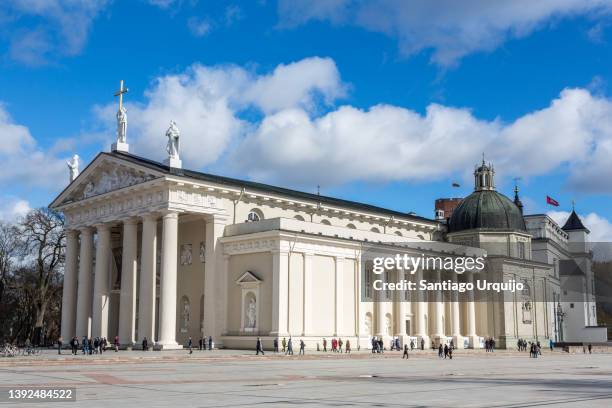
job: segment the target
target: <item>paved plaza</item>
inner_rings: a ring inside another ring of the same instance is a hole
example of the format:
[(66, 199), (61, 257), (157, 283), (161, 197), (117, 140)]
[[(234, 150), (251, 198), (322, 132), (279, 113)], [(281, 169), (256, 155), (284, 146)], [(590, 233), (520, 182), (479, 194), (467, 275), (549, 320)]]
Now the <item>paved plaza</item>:
[[(305, 357), (268, 354), (263, 357), (242, 351), (195, 351), (191, 356), (185, 351), (159, 352), (108, 352), (101, 356), (58, 356), (47, 350), (42, 356), (0, 359), (0, 383), (3, 388), (35, 386), (60, 387), (76, 387), (77, 403), (48, 403), (52, 406), (87, 407), (208, 407), (289, 406), (418, 407), (423, 406), (446, 407), (612, 407), (612, 354), (571, 354), (545, 351), (541, 358), (531, 360), (526, 353), (503, 351), (488, 354), (483, 351), (456, 351), (454, 360), (440, 360), (433, 351), (413, 352), (408, 361), (401, 359), (401, 353), (389, 351), (382, 356), (363, 351), (349, 356), (330, 353), (311, 352)], [(4, 402), (0, 405), (13, 406), (17, 404)]]

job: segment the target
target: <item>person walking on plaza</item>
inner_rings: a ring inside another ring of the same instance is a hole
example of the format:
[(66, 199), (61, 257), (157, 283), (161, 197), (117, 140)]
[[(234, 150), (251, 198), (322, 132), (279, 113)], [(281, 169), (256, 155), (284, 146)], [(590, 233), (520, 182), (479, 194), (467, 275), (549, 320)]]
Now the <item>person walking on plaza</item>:
[(201, 352), (203, 348), (203, 337), (201, 336), (199, 340), (199, 345), (198, 343), (199, 349)]
[(274, 354), (279, 352), (279, 344), (278, 339), (276, 336), (273, 341)]
[(350, 354), (351, 352), (351, 344), (349, 339), (347, 339), (345, 347), (345, 353), (346, 353)]
[(118, 352), (120, 344), (119, 342), (119, 338), (117, 334), (114, 339), (115, 352)]
[(148, 341), (146, 336), (145, 336), (142, 341), (142, 349), (143, 351), (147, 351), (148, 349)]
[(406, 344), (405, 343), (404, 348), (402, 359), (408, 359), (409, 357), (408, 349), (408, 345)]
[(592, 344), (588, 344), (588, 348), (589, 354), (592, 354)]
[(549, 339), (549, 343), (550, 351), (553, 352), (554, 346), (554, 344), (552, 339)]
[(213, 349), (213, 340), (212, 336), (209, 336), (208, 339), (208, 348), (211, 352)]
[(304, 355), (305, 353), (305, 343), (302, 338), (300, 341), (300, 346), (299, 355)]
[(453, 348), (451, 348), (453, 347), (449, 348), (449, 359), (452, 359)]
[(57, 343), (58, 345), (58, 355), (61, 355), (61, 351), (63, 344), (63, 338), (60, 336)]
[(438, 357), (441, 358), (443, 357), (443, 349), (442, 344), (439, 344), (438, 351)]
[(326, 338), (323, 338), (322, 345), (323, 343), (323, 351), (326, 352), (327, 352), (327, 342)]
[(256, 355), (259, 355), (260, 353), (263, 355), (265, 355), (263, 348), (262, 342), (260, 337), (257, 337), (256, 348)]
[(425, 343), (424, 338), (421, 338), (421, 350), (424, 350), (424, 347)]
[(287, 348), (286, 355), (293, 355), (292, 338), (290, 337), (287, 343)]
[(188, 344), (189, 354), (192, 354), (193, 352), (193, 347), (192, 338), (190, 335), (188, 339)]
[(286, 353), (286, 350), (287, 342), (285, 337), (283, 337), (281, 345), (282, 345), (282, 353)]
[(448, 357), (449, 349), (448, 345), (446, 343), (444, 346), (444, 359), (446, 359)]
[(343, 342), (341, 338), (339, 338), (338, 341), (338, 352), (341, 353), (342, 353)]
[(77, 355), (78, 349), (78, 344), (79, 346), (78, 340), (76, 336), (74, 336), (71, 341), (71, 347), (72, 353), (73, 355)]

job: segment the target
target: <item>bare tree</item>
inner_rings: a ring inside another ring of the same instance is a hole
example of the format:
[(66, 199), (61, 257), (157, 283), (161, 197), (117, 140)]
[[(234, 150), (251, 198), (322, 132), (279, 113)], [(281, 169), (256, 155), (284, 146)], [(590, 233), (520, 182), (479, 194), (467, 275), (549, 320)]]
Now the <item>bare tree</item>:
[(16, 226), (0, 221), (0, 304), (4, 304), (3, 299), (10, 275), (13, 271), (15, 260), (19, 253), (20, 245), (19, 232)]
[(24, 245), (24, 254), (25, 260), (31, 262), (34, 282), (34, 292), (32, 296), (35, 318), (33, 338), (34, 344), (40, 344), (42, 337), (42, 330), (48, 306), (53, 296), (58, 295), (57, 291), (61, 289), (60, 283), (65, 255), (65, 241), (64, 220), (61, 214), (47, 208), (35, 209), (27, 214), (20, 224), (20, 228)]

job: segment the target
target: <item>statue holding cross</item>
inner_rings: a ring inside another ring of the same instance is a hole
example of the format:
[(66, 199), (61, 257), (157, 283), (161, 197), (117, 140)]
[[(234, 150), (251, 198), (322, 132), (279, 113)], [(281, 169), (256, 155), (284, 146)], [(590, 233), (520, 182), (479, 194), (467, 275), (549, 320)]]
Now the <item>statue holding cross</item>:
[(128, 88), (124, 88), (124, 82), (122, 79), (120, 82), (120, 89), (113, 95), (119, 97), (119, 107), (117, 113), (117, 139), (115, 144), (113, 144), (112, 151), (128, 151), (128, 146), (126, 138), (127, 130), (127, 111), (123, 104), (123, 94), (128, 93)]

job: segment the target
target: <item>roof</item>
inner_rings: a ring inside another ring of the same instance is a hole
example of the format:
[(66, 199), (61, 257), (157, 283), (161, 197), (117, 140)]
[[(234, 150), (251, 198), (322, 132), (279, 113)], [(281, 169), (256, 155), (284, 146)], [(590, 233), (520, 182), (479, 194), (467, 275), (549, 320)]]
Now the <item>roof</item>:
[(298, 199), (311, 201), (329, 205), (349, 208), (361, 211), (383, 214), (389, 216), (399, 217), (432, 224), (438, 224), (438, 222), (428, 218), (358, 202), (314, 194), (256, 182), (221, 176), (185, 169), (170, 168), (169, 166), (152, 160), (128, 153), (122, 152), (104, 152), (99, 155), (106, 155), (119, 158), (169, 175), (192, 178), (198, 180), (224, 185), (237, 188), (243, 188), (255, 191), (282, 195), (292, 197)]
[(455, 232), (473, 229), (504, 230), (511, 230), (526, 231), (525, 223), (522, 215), (518, 207), (507, 197), (493, 190), (479, 190), (472, 193), (461, 202), (454, 211), (448, 223), (449, 232)]
[(577, 230), (584, 230), (589, 231), (583, 224), (580, 218), (575, 211), (576, 210), (572, 210), (572, 212), (568, 218), (562, 229), (566, 231)]

